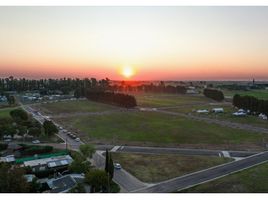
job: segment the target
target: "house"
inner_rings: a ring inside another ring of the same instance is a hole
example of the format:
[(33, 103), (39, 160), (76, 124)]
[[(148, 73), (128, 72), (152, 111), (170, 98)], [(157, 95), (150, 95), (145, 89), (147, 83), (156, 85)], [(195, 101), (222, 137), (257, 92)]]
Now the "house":
[(47, 183), (48, 187), (52, 190), (49, 192), (54, 193), (65, 193), (69, 191), (73, 188), (79, 183), (83, 182), (84, 178), (84, 175), (78, 174), (67, 174), (69, 175), (62, 176), (58, 178), (54, 178), (50, 179), (47, 180)]
[(222, 108), (214, 108), (213, 107), (212, 112), (217, 113), (223, 113), (224, 111), (224, 109)]
[(33, 174), (25, 174), (24, 176), (28, 183), (33, 182), (33, 180), (37, 177)]
[(4, 157), (0, 157), (0, 162), (10, 163), (15, 162), (15, 156), (13, 155), (8, 155)]
[(38, 172), (42, 171), (51, 170), (59, 168), (68, 166), (73, 160), (71, 156), (69, 155), (65, 155), (63, 156), (58, 156), (46, 158), (30, 160), (26, 161), (23, 162), (23, 166), (31, 168), (33, 172)]

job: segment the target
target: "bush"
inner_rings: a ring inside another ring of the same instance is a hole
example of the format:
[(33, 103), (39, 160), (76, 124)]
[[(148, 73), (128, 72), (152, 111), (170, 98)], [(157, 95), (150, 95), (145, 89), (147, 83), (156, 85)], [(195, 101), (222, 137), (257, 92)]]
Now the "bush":
[(51, 146), (27, 146), (23, 148), (25, 149), (20, 153), (24, 156), (31, 156), (37, 154), (42, 154), (49, 153), (53, 151), (53, 147)]
[(6, 150), (8, 146), (8, 144), (0, 143), (0, 151)]
[(27, 112), (21, 109), (15, 109), (11, 111), (10, 110), (10, 114), (12, 118), (16, 121), (22, 121), (20, 120), (26, 121), (28, 120), (28, 116)]
[(121, 107), (132, 108), (136, 107), (138, 105), (134, 96), (121, 93), (105, 92), (96, 92), (88, 91), (86, 95), (87, 99), (94, 101), (99, 102), (116, 105)]
[(205, 96), (212, 99), (217, 101), (221, 101), (224, 100), (224, 96), (223, 92), (215, 89), (204, 89), (203, 93), (204, 93)]

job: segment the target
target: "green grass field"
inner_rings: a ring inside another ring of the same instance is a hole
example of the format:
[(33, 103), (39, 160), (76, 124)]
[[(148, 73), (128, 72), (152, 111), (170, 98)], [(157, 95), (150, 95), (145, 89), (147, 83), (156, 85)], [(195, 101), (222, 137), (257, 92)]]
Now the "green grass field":
[[(235, 122), (243, 124), (249, 124), (254, 126), (258, 126), (266, 128), (268, 128), (268, 125), (267, 120), (263, 120), (261, 119), (256, 116), (249, 115), (242, 117), (233, 116), (232, 114), (238, 110), (231, 105), (199, 105), (195, 106), (183, 106), (175, 108), (168, 108), (164, 110), (172, 111), (180, 113), (190, 113), (193, 115), (217, 119), (220, 119), (232, 122)], [(211, 110), (217, 107), (219, 107), (224, 109), (224, 113), (212, 113)], [(206, 114), (202, 114), (195, 112), (199, 109), (206, 109), (210, 111), (210, 113)]]
[(210, 192), (217, 193), (267, 193), (268, 191), (268, 163), (267, 163), (260, 165), (231, 175), (200, 185), (181, 191), (181, 192), (198, 193), (212, 193)]
[(151, 107), (158, 107), (175, 106), (189, 104), (196, 104), (213, 102), (213, 100), (211, 100), (201, 95), (188, 95), (160, 94), (150, 94), (146, 93), (148, 94), (135, 94), (135, 98), (136, 96), (138, 106)]
[(34, 106), (32, 107), (40, 108), (43, 112), (48, 113), (55, 113), (53, 114), (62, 113), (68, 113), (87, 112), (96, 112), (108, 110), (117, 109), (114, 107), (109, 105), (86, 100), (80, 100), (76, 101), (72, 101), (58, 102), (43, 104)]
[(227, 158), (207, 156), (195, 156), (173, 155), (156, 155), (144, 154), (116, 153), (112, 154), (114, 162), (117, 162), (121, 164), (123, 168), (142, 181), (150, 183), (158, 182), (166, 180), (183, 175), (193, 172), (197, 171), (228, 162), (233, 160)]
[(264, 99), (267, 100), (268, 98), (268, 90), (255, 90), (245, 91), (227, 90), (223, 90), (224, 95), (227, 96), (233, 97), (235, 94), (246, 95), (253, 96), (260, 99)]
[(11, 110), (15, 109), (17, 107), (14, 107), (10, 108), (4, 108), (0, 109), (0, 118), (10, 117), (10, 114), (9, 114)]
[(193, 144), (211, 144), (215, 145), (219, 144), (238, 145), (258, 145), (262, 144), (263, 138), (268, 139), (268, 134), (253, 133), (237, 129), (233, 129), (213, 124), (209, 124), (202, 122), (192, 120), (182, 117), (174, 116), (161, 113), (151, 112), (122, 112), (120, 113), (112, 113), (108, 115), (80, 116), (65, 118), (60, 119), (62, 123), (71, 128), (80, 130), (83, 134), (81, 136), (82, 138), (84, 134), (84, 139), (89, 139), (89, 141), (96, 140), (109, 143), (126, 144), (136, 144), (143, 145), (141, 144), (166, 145)]

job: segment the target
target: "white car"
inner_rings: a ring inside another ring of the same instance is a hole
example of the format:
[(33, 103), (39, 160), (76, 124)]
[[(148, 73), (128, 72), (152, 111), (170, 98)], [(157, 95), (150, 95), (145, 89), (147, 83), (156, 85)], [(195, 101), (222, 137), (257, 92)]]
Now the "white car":
[(118, 163), (114, 163), (114, 168), (117, 169), (121, 169), (122, 168), (120, 164)]
[(76, 138), (75, 140), (76, 142), (80, 142), (80, 138)]
[(40, 144), (40, 141), (39, 140), (35, 140), (31, 142), (34, 144)]

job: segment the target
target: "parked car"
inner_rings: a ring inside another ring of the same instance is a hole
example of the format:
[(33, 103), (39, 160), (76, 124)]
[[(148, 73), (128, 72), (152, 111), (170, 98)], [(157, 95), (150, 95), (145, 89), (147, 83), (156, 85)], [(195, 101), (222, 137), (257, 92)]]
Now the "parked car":
[(40, 144), (40, 141), (39, 140), (35, 140), (31, 142), (34, 144)]
[(76, 142), (80, 142), (80, 138), (77, 137), (75, 140)]
[(114, 163), (114, 168), (117, 169), (121, 169), (122, 168), (120, 164), (118, 163)]

